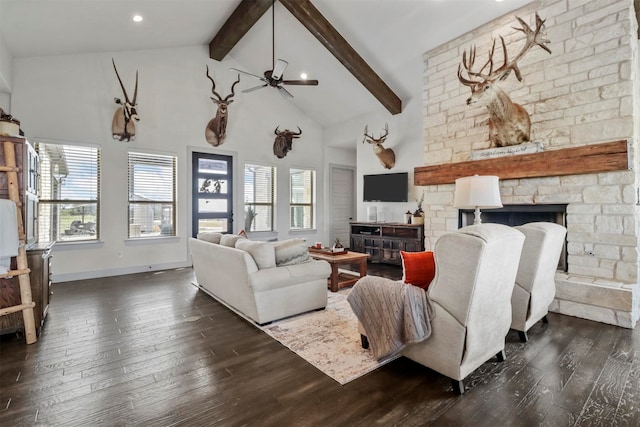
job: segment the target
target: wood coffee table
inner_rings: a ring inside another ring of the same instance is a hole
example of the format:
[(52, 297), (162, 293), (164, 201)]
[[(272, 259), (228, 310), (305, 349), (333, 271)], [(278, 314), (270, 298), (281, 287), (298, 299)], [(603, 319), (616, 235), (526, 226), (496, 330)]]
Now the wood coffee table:
[[(354, 284), (362, 277), (366, 276), (367, 272), (367, 260), (371, 255), (354, 252), (348, 252), (341, 254), (333, 254), (326, 250), (313, 248), (309, 248), (309, 253), (312, 258), (329, 262), (331, 266), (331, 275), (328, 280), (329, 287), (332, 292), (336, 292), (342, 287), (346, 287)], [(339, 265), (356, 264), (359, 266), (359, 276), (355, 276), (349, 274), (339, 273)]]

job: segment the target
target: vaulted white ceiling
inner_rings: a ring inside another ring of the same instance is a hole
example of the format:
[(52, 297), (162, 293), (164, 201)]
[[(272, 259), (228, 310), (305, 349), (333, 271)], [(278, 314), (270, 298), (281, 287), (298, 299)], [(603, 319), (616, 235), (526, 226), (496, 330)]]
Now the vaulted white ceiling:
[[(131, 50), (200, 45), (207, 45), (238, 5), (240, 0), (0, 0), (0, 31), (13, 57), (22, 57)], [(414, 97), (422, 98), (421, 79), (406, 79), (405, 67), (420, 67), (423, 53), (478, 26), (527, 4), (530, 0), (311, 0), (315, 6), (405, 103)], [(275, 56), (289, 61), (285, 79), (298, 79), (302, 71), (321, 82), (318, 87), (286, 87), (295, 97), (291, 102), (323, 126), (329, 126), (384, 107), (276, 0), (275, 7)], [(260, 75), (271, 68), (271, 9), (254, 25), (229, 54), (249, 72)], [(255, 82), (247, 78), (242, 81), (240, 90), (255, 86)], [(144, 16), (144, 21), (136, 25), (131, 19), (136, 12)], [(417, 76), (421, 70), (414, 70)]]

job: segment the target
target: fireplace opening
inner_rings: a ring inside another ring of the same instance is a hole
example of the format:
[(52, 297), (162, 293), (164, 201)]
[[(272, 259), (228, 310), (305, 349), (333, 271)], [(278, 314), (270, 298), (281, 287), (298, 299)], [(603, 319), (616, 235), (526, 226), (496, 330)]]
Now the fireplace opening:
[[(501, 208), (483, 210), (481, 213), (481, 219), (483, 223), (496, 223), (511, 226), (517, 226), (532, 222), (552, 222), (566, 227), (566, 204), (540, 204), (536, 205), (508, 205)], [(474, 220), (474, 210), (470, 209), (460, 209), (458, 216), (458, 227), (460, 228), (468, 225), (472, 225)], [(559, 270), (566, 272), (568, 268), (567, 243), (565, 237), (565, 241), (558, 266)]]

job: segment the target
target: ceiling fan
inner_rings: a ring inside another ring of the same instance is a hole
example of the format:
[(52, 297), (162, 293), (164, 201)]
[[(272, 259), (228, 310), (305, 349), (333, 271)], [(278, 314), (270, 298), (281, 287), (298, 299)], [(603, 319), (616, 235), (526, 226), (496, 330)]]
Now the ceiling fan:
[(283, 75), (288, 65), (287, 61), (280, 59), (275, 60), (275, 22), (274, 1), (272, 1), (272, 69), (264, 72), (263, 77), (241, 70), (234, 68), (229, 69), (259, 80), (265, 84), (243, 90), (242, 92), (245, 93), (251, 92), (268, 86), (276, 88), (283, 97), (288, 98), (293, 98), (293, 95), (282, 85), (299, 85), (318, 86), (318, 80), (284, 80)]

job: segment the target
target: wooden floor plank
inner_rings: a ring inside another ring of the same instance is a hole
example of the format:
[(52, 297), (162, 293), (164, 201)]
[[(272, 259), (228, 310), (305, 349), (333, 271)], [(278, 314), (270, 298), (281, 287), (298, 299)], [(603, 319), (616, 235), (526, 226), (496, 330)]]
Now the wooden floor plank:
[[(395, 426), (481, 426), (510, 425), (577, 426), (587, 424), (640, 426), (640, 332), (550, 313), (550, 324), (537, 324), (529, 331), (529, 343), (521, 343), (513, 330), (506, 336), (506, 362), (488, 361), (468, 377), (466, 394), (456, 397), (446, 377), (403, 357), (343, 386), (192, 285), (193, 270), (183, 269), (55, 284), (49, 313), (38, 343), (28, 346), (12, 335), (0, 336), (0, 425), (128, 425)], [(368, 271), (394, 279), (400, 279), (401, 268), (373, 264)]]

